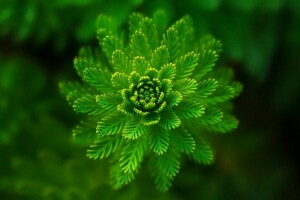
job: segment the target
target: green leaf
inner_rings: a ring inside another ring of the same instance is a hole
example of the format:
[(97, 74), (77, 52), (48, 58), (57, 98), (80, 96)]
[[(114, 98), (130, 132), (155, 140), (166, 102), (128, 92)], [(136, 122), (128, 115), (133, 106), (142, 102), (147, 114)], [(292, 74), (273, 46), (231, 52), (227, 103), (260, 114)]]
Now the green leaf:
[(175, 78), (176, 74), (176, 68), (175, 64), (170, 63), (165, 65), (164, 65), (159, 72), (159, 76), (160, 80), (165, 79), (173, 80)]
[(61, 93), (65, 96), (69, 104), (73, 105), (75, 101), (83, 96), (88, 92), (91, 92), (91, 90), (81, 85), (80, 83), (76, 82), (63, 82), (59, 84), (59, 88)]
[(160, 171), (168, 176), (173, 178), (178, 174), (180, 167), (180, 153), (175, 149), (171, 149), (171, 148), (164, 154), (156, 157), (156, 166)]
[(145, 127), (139, 118), (137, 118), (131, 117), (125, 124), (123, 131), (123, 136), (124, 138), (133, 140), (137, 139), (141, 136), (147, 132), (148, 132), (147, 128)]
[(100, 40), (100, 45), (105, 53), (108, 59), (111, 60), (112, 56), (114, 51), (119, 50), (123, 50), (123, 44), (121, 40), (115, 35), (108, 35), (104, 37), (103, 40)]
[(131, 140), (131, 141), (126, 143), (122, 151), (120, 160), (119, 162), (123, 172), (126, 173), (131, 173), (138, 170), (138, 168), (140, 165), (143, 159), (146, 148), (146, 140), (140, 138), (140, 139), (135, 140)]
[(205, 113), (205, 109), (203, 105), (200, 102), (191, 100), (189, 99), (183, 99), (183, 101), (176, 107), (173, 108), (176, 110), (176, 114), (178, 115), (180, 119), (185, 119), (196, 118), (201, 116)]
[(212, 107), (208, 107), (205, 109), (205, 113), (197, 122), (203, 126), (211, 125), (216, 124), (222, 121), (223, 117), (223, 112), (219, 109)]
[(85, 59), (79, 58), (75, 58), (74, 61), (74, 66), (78, 74), (82, 79), (83, 75), (83, 71), (88, 67), (90, 67), (90, 63)]
[(144, 17), (140, 23), (141, 29), (141, 30), (145, 35), (149, 45), (152, 50), (153, 50), (157, 47), (159, 42), (158, 39), (158, 34), (156, 26), (150, 18), (146, 17), (145, 18)]
[(152, 126), (156, 124), (160, 121), (160, 117), (161, 118), (159, 113), (150, 113), (150, 114), (143, 117), (142, 119), (142, 123), (146, 126)]
[(207, 98), (201, 99), (201, 102), (206, 105), (215, 105), (221, 103), (222, 103), (229, 100), (230, 99), (235, 97), (235, 91), (231, 86), (225, 85), (227, 86), (219, 85), (215, 92)]
[(234, 93), (233, 97), (239, 96), (243, 89), (243, 85), (239, 82), (235, 82), (231, 85), (232, 89), (233, 87)]
[(166, 104), (166, 108), (171, 108), (175, 106), (178, 106), (179, 104), (183, 99), (183, 97), (180, 92), (176, 91), (171, 91), (165, 98)]
[(106, 158), (119, 149), (122, 144), (122, 137), (121, 137), (118, 135), (113, 135), (111, 136), (101, 137), (96, 139), (94, 143), (89, 147), (91, 148), (87, 150), (87, 156), (91, 159), (95, 159), (95, 160), (99, 158), (101, 159)]
[(106, 92), (110, 92), (114, 91), (114, 88), (112, 86), (111, 80), (111, 76), (110, 72), (96, 68), (86, 68), (84, 71), (84, 78), (85, 82), (101, 92), (105, 93)]
[(211, 50), (217, 52), (215, 53), (220, 53), (222, 50), (222, 43), (218, 40), (217, 40), (210, 35), (205, 35), (207, 36), (202, 37), (199, 44), (200, 48), (200, 51), (205, 50)]
[(118, 105), (117, 109), (122, 113), (128, 116), (132, 116), (136, 114), (135, 113), (133, 105), (129, 102), (128, 101), (124, 101), (122, 104)]
[(137, 171), (129, 173), (124, 173), (119, 165), (119, 163), (112, 163), (112, 167), (110, 169), (110, 182), (113, 188), (115, 189), (119, 189), (124, 185), (126, 185), (133, 181), (135, 178), (135, 174), (136, 176)]
[(174, 111), (172, 110), (163, 110), (161, 113), (161, 119), (159, 123), (159, 125), (163, 127), (164, 129), (169, 130), (174, 129), (180, 126), (181, 125), (181, 121)]
[(172, 89), (173, 85), (171, 80), (167, 79), (163, 79), (161, 83), (161, 89), (164, 94), (164, 95), (168, 95)]
[(161, 191), (161, 192), (165, 192), (169, 190), (169, 189), (172, 185), (171, 183), (173, 179), (173, 178), (168, 176), (160, 171), (161, 170), (156, 170), (154, 173), (155, 183), (157, 187), (157, 189)]
[(95, 131), (95, 128), (97, 124), (95, 121), (89, 120), (87, 121), (81, 121), (80, 124), (75, 127), (72, 131), (74, 140), (77, 144), (86, 145), (90, 145), (95, 139), (97, 135)]
[(124, 72), (126, 74), (132, 70), (132, 64), (128, 57), (126, 56), (124, 52), (120, 50), (117, 50), (113, 52), (112, 57), (111, 64), (112, 62), (113, 69), (117, 72)]
[(209, 76), (212, 77), (216, 80), (221, 84), (223, 85), (227, 85), (231, 83), (234, 77), (234, 72), (232, 68), (226, 67), (219, 67), (215, 69), (209, 73)]
[(156, 48), (152, 54), (151, 61), (151, 65), (155, 68), (159, 70), (162, 66), (167, 65), (169, 62), (169, 52), (166, 46), (165, 45), (161, 45), (163, 46), (159, 46), (157, 49)]
[(75, 111), (79, 113), (87, 113), (91, 115), (97, 115), (101, 114), (101, 110), (100, 106), (96, 103), (96, 96), (94, 95), (89, 94), (85, 94), (84, 96), (79, 98), (75, 101), (73, 106), (74, 110)]
[(154, 68), (148, 68), (145, 73), (145, 75), (149, 77), (151, 79), (158, 78), (159, 72)]
[(173, 138), (175, 145), (176, 143), (176, 148), (180, 151), (188, 154), (193, 152), (195, 149), (195, 141), (191, 134), (185, 129), (183, 128), (179, 128), (175, 130), (174, 134), (172, 134), (172, 140)]
[[(79, 57), (74, 59), (74, 65), (80, 77), (84, 76), (83, 75), (83, 72), (85, 68), (98, 68), (105, 67), (102, 65), (103, 59), (103, 53), (97, 48), (98, 49), (94, 49), (90, 47), (83, 47), (85, 48), (81, 48), (79, 52)], [(76, 63), (76, 61), (77, 60), (80, 62)]]
[(213, 131), (219, 133), (227, 133), (237, 128), (239, 123), (239, 122), (235, 117), (228, 115), (224, 115), (224, 116), (221, 122), (205, 127), (207, 129), (211, 131)]
[(201, 164), (208, 165), (212, 164), (213, 163), (214, 159), (213, 153), (211, 148), (202, 138), (198, 138), (196, 141), (196, 148), (191, 155), (192, 157), (192, 159)]
[(112, 112), (117, 111), (117, 106), (122, 103), (122, 96), (120, 94), (109, 93), (105, 94), (97, 95), (96, 100), (97, 104), (101, 106), (102, 113), (106, 114), (106, 115)]
[(130, 42), (131, 57), (142, 56), (146, 58), (149, 58), (151, 54), (151, 50), (146, 37), (142, 32), (138, 31), (136, 31), (132, 36)]
[(140, 23), (144, 18), (144, 16), (139, 13), (134, 13), (130, 15), (129, 20), (129, 28), (130, 34), (131, 36), (135, 34), (135, 32), (140, 30), (141, 29), (141, 25)]
[(173, 90), (178, 91), (184, 96), (186, 96), (192, 93), (194, 93), (197, 88), (198, 84), (196, 80), (188, 78), (183, 79), (179, 80), (174, 83)]
[(129, 76), (123, 73), (116, 72), (112, 77), (111, 80), (113, 87), (117, 89), (117, 90), (121, 90), (127, 88), (129, 88), (129, 80), (128, 82)]
[(174, 28), (177, 32), (178, 30), (178, 38), (179, 38), (178, 42), (180, 45), (180, 55), (182, 55), (189, 51), (190, 51), (193, 46), (194, 38), (194, 32), (193, 23), (192, 19), (188, 16), (185, 16), (179, 20), (176, 21), (174, 25), (171, 26), (171, 28)]
[(177, 71), (176, 75), (177, 77), (177, 79), (181, 79), (186, 78), (192, 75), (195, 68), (198, 64), (199, 55), (194, 53), (195, 52), (190, 52), (185, 55), (178, 58), (175, 62), (176, 67)]
[(162, 45), (165, 45), (167, 47), (169, 54), (170, 58), (169, 59), (170, 62), (174, 62), (179, 55), (180, 53), (180, 45), (179, 40), (178, 31), (171, 27), (167, 30), (166, 34), (163, 35), (163, 38)]
[(167, 152), (162, 155), (156, 157), (151, 160), (151, 163), (154, 169), (154, 176), (156, 185), (159, 190), (164, 192), (168, 190), (171, 186), (171, 182), (178, 173), (180, 168), (180, 153), (173, 149), (169, 149)]
[(129, 80), (130, 84), (132, 84), (132, 83), (136, 85), (138, 84), (141, 77), (142, 76), (138, 73), (136, 72), (138, 71), (134, 71), (130, 73)]
[(200, 99), (204, 99), (208, 97), (210, 95), (215, 92), (218, 86), (218, 81), (217, 81), (214, 79), (207, 79), (202, 81), (201, 80), (198, 84), (198, 86), (197, 97), (198, 95)]
[(105, 117), (99, 122), (97, 127), (96, 130), (97, 134), (101, 137), (108, 136), (108, 135), (121, 134), (123, 130), (125, 124), (127, 120), (127, 117), (124, 115), (120, 113), (114, 113)]
[(145, 71), (149, 68), (150, 68), (149, 62), (144, 58), (146, 57), (138, 56), (134, 58), (133, 63), (133, 70), (134, 70), (140, 74), (140, 75), (144, 75)]
[(168, 149), (169, 145), (169, 131), (161, 127), (157, 126), (152, 126), (150, 129), (149, 133), (150, 137), (149, 139), (150, 147), (153, 151), (155, 153), (159, 155), (161, 155), (165, 153)]
[(195, 70), (195, 72), (193, 78), (200, 81), (202, 77), (208, 73), (208, 72), (212, 70), (215, 65), (216, 60), (217, 62), (218, 56), (215, 51), (209, 50), (204, 50), (200, 52), (199, 57), (198, 65)]

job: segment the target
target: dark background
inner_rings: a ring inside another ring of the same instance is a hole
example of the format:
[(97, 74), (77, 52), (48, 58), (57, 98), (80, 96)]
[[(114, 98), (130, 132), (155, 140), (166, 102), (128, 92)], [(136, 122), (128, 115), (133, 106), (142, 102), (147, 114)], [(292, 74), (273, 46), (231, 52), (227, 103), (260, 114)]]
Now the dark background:
[[(51, 1), (31, 0), (0, 0), (0, 199), (213, 199), (300, 199), (299, 182), (299, 137), (300, 111), (299, 107), (300, 81), (300, 2), (296, 0), (247, 0), (243, 1), (225, 0), (196, 0), (184, 1), (132, 0), (128, 1), (56, 0)], [(234, 100), (234, 112), (240, 121), (239, 128), (230, 134), (213, 136), (212, 145), (217, 159), (212, 166), (202, 166), (186, 160), (169, 193), (159, 193), (145, 171), (141, 173), (135, 182), (119, 191), (112, 191), (107, 182), (107, 173), (108, 169), (106, 161), (92, 161), (85, 157), (85, 147), (72, 141), (71, 130), (80, 119), (67, 104), (58, 89), (58, 82), (78, 79), (73, 68), (73, 60), (80, 48), (86, 45), (97, 46), (95, 24), (98, 14), (107, 14), (113, 16), (121, 27), (126, 31), (128, 15), (134, 10), (150, 16), (157, 9), (164, 9), (168, 14), (170, 23), (188, 13), (192, 18), (198, 35), (211, 34), (223, 42), (223, 51), (218, 64), (228, 65), (234, 69), (236, 79), (244, 84), (244, 90), (240, 97)]]

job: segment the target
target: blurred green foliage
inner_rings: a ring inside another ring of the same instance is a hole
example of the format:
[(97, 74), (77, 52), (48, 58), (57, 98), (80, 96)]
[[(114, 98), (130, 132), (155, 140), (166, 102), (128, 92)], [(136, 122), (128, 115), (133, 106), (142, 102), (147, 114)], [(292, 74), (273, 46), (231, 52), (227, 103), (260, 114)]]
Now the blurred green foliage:
[[(50, 1), (34, 0), (0, 0), (0, 199), (161, 199), (298, 199), (300, 195), (298, 188), (299, 171), (296, 161), (300, 138), (298, 125), (300, 121), (299, 113), (300, 73), (300, 4), (298, 0), (270, 0), (266, 1), (252, 0), (237, 1), (229, 0), (192, 0), (188, 1), (154, 0), (107, 1), (77, 0)], [(216, 153), (216, 164), (212, 167), (201, 167), (188, 162), (183, 167), (181, 172), (175, 180), (173, 188), (167, 194), (158, 193), (148, 184), (151, 180), (148, 174), (141, 174), (133, 186), (127, 187), (117, 192), (111, 190), (107, 183), (107, 174), (103, 174), (107, 166), (104, 162), (89, 161), (82, 153), (82, 147), (72, 142), (71, 129), (77, 120), (60, 95), (57, 87), (58, 81), (73, 79), (72, 62), (78, 47), (92, 43), (95, 35), (95, 22), (98, 14), (114, 15), (122, 28), (129, 13), (135, 10), (151, 16), (155, 9), (165, 9), (169, 15), (170, 23), (187, 13), (193, 20), (198, 34), (210, 33), (222, 41), (224, 52), (220, 62), (234, 67), (237, 77), (245, 86), (245, 90), (241, 97), (236, 100), (236, 113), (241, 122), (240, 127), (234, 134), (224, 136), (220, 139), (212, 137), (211, 142)]]
[(117, 0), (54, 0), (50, 1), (36, 0), (0, 0), (0, 37), (8, 37), (17, 43), (28, 41), (32, 42), (34, 44), (41, 45), (47, 42), (51, 42), (55, 49), (61, 50), (65, 48), (67, 44), (75, 40), (77, 42), (84, 42), (90, 40), (95, 36), (96, 31), (95, 20), (100, 13), (107, 13), (112, 14), (117, 17), (119, 24), (124, 21), (134, 8), (140, 4), (143, 0), (131, 0), (127, 1)]

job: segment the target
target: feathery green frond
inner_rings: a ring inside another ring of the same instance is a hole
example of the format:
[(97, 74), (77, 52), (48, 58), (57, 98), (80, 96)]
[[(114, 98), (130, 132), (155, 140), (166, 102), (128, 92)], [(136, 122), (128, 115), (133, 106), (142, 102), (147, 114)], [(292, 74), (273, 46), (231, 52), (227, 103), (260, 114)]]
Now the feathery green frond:
[(101, 112), (101, 110), (99, 106), (96, 102), (96, 96), (94, 95), (86, 94), (85, 96), (81, 97), (76, 100), (75, 101), (73, 105), (74, 110), (79, 113), (86, 113), (92, 115), (99, 115)]
[(73, 129), (72, 134), (73, 132), (73, 137), (75, 142), (84, 145), (88, 145), (90, 144), (96, 139), (97, 135), (95, 131), (95, 126), (98, 124), (94, 121), (88, 120), (90, 121), (85, 120), (87, 121), (82, 121)]
[(69, 104), (73, 105), (75, 101), (86, 94), (89, 89), (89, 93), (90, 92), (92, 91), (90, 89), (83, 86), (80, 83), (76, 82), (63, 82), (59, 84), (59, 88), (61, 92), (66, 98)]
[(88, 84), (101, 92), (110, 92), (114, 90), (112, 86), (111, 80), (111, 76), (110, 72), (96, 68), (86, 68), (83, 72), (83, 78), (86, 83), (88, 83)]
[(213, 153), (211, 147), (203, 140), (205, 139), (199, 138), (196, 142), (196, 148), (191, 155), (193, 160), (194, 160), (199, 163), (202, 164), (208, 165), (213, 163), (214, 159)]
[(178, 31), (178, 38), (179, 38), (178, 42), (180, 45), (180, 55), (182, 55), (188, 52), (192, 46), (193, 45), (194, 37), (194, 33), (193, 22), (191, 18), (187, 15), (188, 16), (185, 16), (179, 20), (175, 22), (175, 24), (170, 27), (173, 28), (177, 31)]
[(180, 119), (173, 110), (164, 110), (161, 114), (160, 126), (161, 126), (165, 129), (167, 130), (171, 130), (177, 128), (181, 125), (181, 121)]
[(137, 31), (139, 31), (141, 27), (140, 28), (140, 23), (142, 22), (144, 18), (142, 14), (138, 13), (134, 13), (130, 15), (129, 18), (129, 29), (131, 36)]
[(204, 127), (211, 131), (218, 133), (227, 133), (237, 128), (239, 123), (237, 119), (235, 117), (228, 115), (224, 115), (224, 116), (221, 122), (217, 123), (218, 124), (211, 125), (207, 127)]
[(153, 50), (158, 46), (159, 42), (158, 38), (158, 34), (156, 26), (153, 22), (152, 19), (145, 17), (145, 19), (144, 17), (140, 23), (141, 30), (145, 35), (149, 45), (152, 50)]
[(101, 159), (106, 158), (109, 156), (119, 148), (122, 144), (122, 138), (118, 135), (111, 135), (113, 136), (99, 137), (97, 138), (87, 151), (87, 156), (91, 159)]
[(131, 173), (137, 170), (141, 163), (143, 159), (146, 148), (146, 144), (145, 139), (137, 139), (139, 140), (134, 140), (125, 144), (122, 150), (121, 155), (119, 162), (120, 162), (120, 167), (121, 167), (123, 172), (126, 173)]
[(180, 46), (178, 32), (177, 30), (173, 28), (169, 28), (166, 33), (166, 34), (163, 35), (162, 45), (165, 45), (167, 47), (169, 54), (170, 58), (169, 59), (170, 62), (175, 62), (176, 58), (180, 55)]
[(207, 98), (203, 99), (202, 100), (203, 103), (209, 105), (214, 105), (227, 101), (232, 98), (234, 98), (235, 94), (235, 89), (228, 85), (218, 85), (215, 92)]
[(142, 56), (146, 58), (147, 58), (151, 55), (151, 51), (150, 46), (148, 42), (146, 37), (141, 31), (137, 30), (132, 36), (130, 43), (131, 56), (134, 57), (138, 56)]
[(195, 141), (192, 135), (184, 128), (179, 128), (181, 129), (176, 129), (176, 131), (174, 133), (173, 137), (175, 141), (174, 142), (176, 145), (178, 150), (187, 154), (188, 154), (192, 153), (195, 149)]
[(116, 35), (107, 35), (101, 40), (100, 38), (100, 44), (108, 59), (110, 60), (111, 56), (112, 54), (113, 56), (113, 52), (117, 50), (123, 50), (123, 44), (120, 40)]
[(212, 125), (221, 122), (223, 118), (223, 112), (219, 109), (212, 107), (206, 107), (205, 112), (205, 114), (200, 118), (198, 122), (203, 126)]
[(193, 75), (194, 79), (198, 80), (199, 81), (205, 75), (210, 71), (212, 70), (215, 65), (216, 60), (217, 62), (218, 56), (215, 51), (209, 50), (204, 50), (199, 53), (199, 62), (197, 67), (195, 70), (195, 74)]
[(113, 112), (117, 111), (117, 107), (121, 102), (122, 104), (122, 98), (120, 94), (108, 93), (104, 94), (98, 95), (96, 97), (96, 101), (98, 105), (99, 109), (101, 109), (101, 113), (106, 114), (106, 115), (112, 112)]
[(162, 79), (168, 79), (173, 80), (176, 76), (176, 68), (175, 64), (169, 63), (171, 64), (167, 64), (163, 66), (162, 66), (161, 70), (159, 72), (159, 78)]
[(163, 192), (167, 191), (171, 186), (171, 182), (174, 178), (179, 172), (180, 166), (180, 153), (175, 150), (168, 150), (165, 154), (161, 155), (158, 156), (151, 160), (151, 164), (153, 169), (155, 181), (158, 190), (159, 190)]
[(151, 148), (153, 152), (159, 155), (161, 155), (165, 153), (168, 149), (169, 145), (169, 141), (170, 133), (166, 129), (156, 126), (158, 127), (154, 127), (150, 128), (150, 134), (151, 132), (149, 139), (150, 148)]
[(165, 99), (166, 99), (166, 108), (171, 108), (175, 106), (178, 106), (179, 104), (183, 99), (183, 97), (180, 92), (176, 91), (171, 91), (169, 95), (167, 95)]
[(129, 71), (131, 71), (132, 67), (132, 63), (122, 50), (118, 50), (120, 49), (113, 51), (111, 63), (114, 70), (114, 71), (119, 72), (125, 73)]
[(185, 119), (196, 118), (201, 116), (205, 113), (205, 109), (203, 105), (199, 102), (191, 100), (185, 99), (176, 107), (176, 112), (178, 116), (182, 119)]
[(151, 64), (154, 68), (159, 69), (163, 66), (167, 65), (171, 65), (173, 64), (169, 64), (169, 53), (168, 49), (165, 45), (161, 45), (163, 46), (160, 46), (153, 51), (151, 59)]
[(217, 81), (214, 79), (207, 79), (199, 82), (197, 94), (200, 99), (204, 99), (211, 95), (211, 94), (215, 92), (218, 86), (218, 81)]
[(121, 90), (129, 87), (128, 75), (127, 75), (123, 73), (116, 72), (112, 77), (111, 80), (113, 87), (117, 90)]
[(128, 184), (133, 181), (137, 172), (137, 171), (129, 173), (124, 173), (122, 169), (119, 165), (119, 163), (115, 161), (116, 162), (113, 162), (112, 166), (110, 169), (110, 183), (114, 189), (119, 189), (123, 186)]
[(197, 88), (198, 84), (196, 80), (188, 78), (184, 78), (186, 79), (182, 79), (175, 82), (173, 88), (175, 91), (179, 91), (183, 96), (186, 96), (192, 93), (194, 93)]
[(148, 131), (147, 127), (143, 125), (143, 124), (139, 118), (130, 118), (125, 124), (123, 131), (123, 137), (127, 139), (133, 139), (131, 140), (137, 139), (148, 132)]
[(134, 70), (140, 74), (143, 75), (145, 72), (150, 66), (149, 62), (144, 58), (146, 57), (138, 56), (134, 58), (133, 61), (133, 70)]
[(175, 61), (176, 69), (177, 69), (177, 73), (176, 74), (178, 79), (186, 78), (191, 76), (192, 75), (195, 68), (198, 64), (198, 55), (193, 52), (190, 52), (185, 55), (180, 57), (179, 59)]
[(210, 35), (207, 35), (205, 36), (201, 39), (199, 44), (200, 48), (200, 50), (211, 50), (217, 52), (215, 53), (220, 53), (222, 50), (222, 43), (218, 40), (217, 40)]
[(114, 113), (105, 117), (99, 122), (97, 127), (96, 130), (97, 134), (101, 137), (107, 136), (108, 135), (121, 134), (127, 119), (123, 114), (118, 113)]

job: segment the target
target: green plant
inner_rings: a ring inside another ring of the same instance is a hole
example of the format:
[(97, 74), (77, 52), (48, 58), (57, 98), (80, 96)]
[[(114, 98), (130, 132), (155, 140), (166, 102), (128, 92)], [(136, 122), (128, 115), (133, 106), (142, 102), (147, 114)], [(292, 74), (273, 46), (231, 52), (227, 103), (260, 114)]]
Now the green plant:
[(171, 186), (171, 182), (179, 171), (182, 155), (186, 154), (195, 161), (204, 164), (211, 164), (213, 160), (212, 150), (204, 138), (207, 131), (226, 133), (237, 127), (238, 122), (230, 113), (230, 104), (229, 100), (237, 96), (242, 91), (242, 84), (233, 81), (233, 71), (222, 67), (212, 70), (221, 50), (221, 43), (217, 40), (210, 36), (195, 39), (192, 21), (190, 17), (186, 16), (176, 22), (165, 31), (167, 25), (164, 12), (159, 11), (154, 14), (153, 19), (137, 14), (132, 14), (129, 21), (129, 41), (127, 45), (124, 33), (119, 33), (113, 19), (105, 16), (100, 16), (97, 23), (100, 48), (93, 52), (89, 49), (82, 49), (79, 57), (75, 59), (74, 64), (79, 76), (83, 79), (84, 83), (61, 83), (60, 88), (76, 112), (88, 114), (86, 119), (81, 122), (73, 131), (76, 140), (86, 143), (92, 143), (87, 153), (88, 157), (94, 159), (111, 157), (111, 171), (110, 176), (113, 187), (118, 188), (131, 182), (140, 168), (144, 157), (148, 157), (149, 166), (159, 190), (166, 191)]

